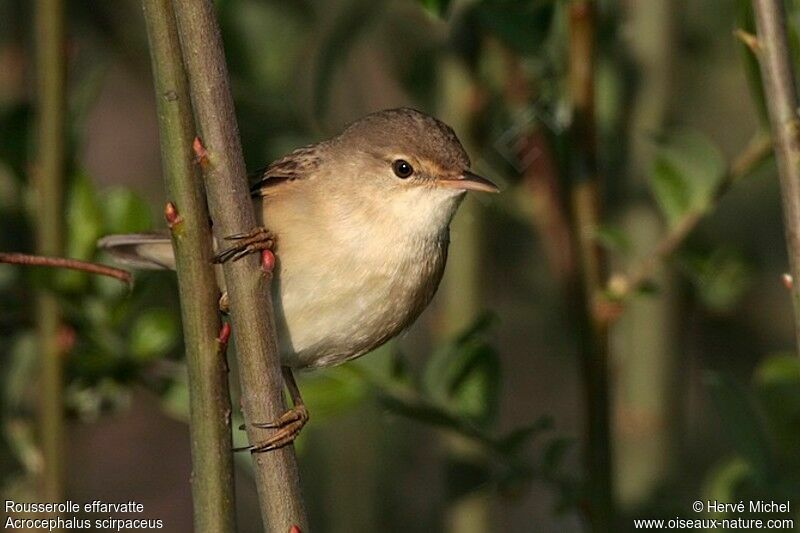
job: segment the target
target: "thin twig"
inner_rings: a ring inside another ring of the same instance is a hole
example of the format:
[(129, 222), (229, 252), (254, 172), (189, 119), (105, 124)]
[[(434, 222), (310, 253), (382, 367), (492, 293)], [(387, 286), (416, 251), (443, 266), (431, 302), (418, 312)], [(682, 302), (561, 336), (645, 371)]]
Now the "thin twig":
[(0, 263), (30, 266), (38, 266), (60, 268), (90, 273), (110, 277), (131, 285), (133, 280), (132, 274), (127, 271), (101, 264), (66, 258), (24, 254), (18, 253), (0, 253)]
[(737, 28), (734, 32), (734, 35), (744, 44), (745, 44), (757, 58), (760, 53), (760, 44), (756, 36), (749, 32), (741, 28)]
[(653, 250), (634, 267), (628, 275), (618, 274), (613, 276), (608, 288), (609, 298), (615, 302), (623, 303), (626, 298), (635, 293), (651, 280), (657, 267), (680, 247), (699, 224), (715, 207), (735, 183), (752, 172), (771, 152), (772, 146), (769, 136), (759, 132), (751, 140), (743, 151), (731, 164), (726, 174), (720, 181), (712, 193), (709, 204), (703, 209), (694, 209), (683, 215), (656, 245)]
[[(204, 147), (203, 168), (209, 207), (216, 237), (221, 240), (228, 236), (251, 231), (257, 223), (250, 195), (222, 42), (212, 0), (182, 0), (173, 2), (199, 135)], [(226, 262), (222, 268), (229, 297), (232, 320), (232, 333), (236, 347), (243, 408), (249, 442), (256, 445), (270, 436), (269, 431), (256, 428), (253, 424), (277, 420), (286, 410), (270, 288), (271, 273), (262, 272), (257, 255), (251, 255), (234, 262)], [(270, 531), (288, 531), (294, 524), (307, 531), (307, 521), (293, 445), (269, 452), (252, 454), (264, 528)]]
[[(795, 280), (800, 279), (800, 120), (798, 116), (798, 99), (787, 31), (785, 8), (783, 0), (753, 0), (760, 52), (758, 56), (774, 142), (782, 199), (786, 239), (791, 273)], [(793, 298), (796, 341), (800, 352), (800, 283), (794, 283), (792, 292)]]
[(204, 189), (200, 173), (192, 158), (192, 144), (195, 132), (187, 79), (184, 69), (175, 15), (171, 0), (143, 0), (153, 73), (158, 112), (163, 173), (169, 199), (164, 214), (171, 232), (176, 262), (188, 375), (192, 464), (192, 491), (195, 531), (233, 533), (236, 528), (231, 426), (231, 405), (225, 349), (227, 341), (224, 331), (230, 332), (229, 325), (222, 326), (218, 309), (218, 290), (212, 259), (212, 238)]

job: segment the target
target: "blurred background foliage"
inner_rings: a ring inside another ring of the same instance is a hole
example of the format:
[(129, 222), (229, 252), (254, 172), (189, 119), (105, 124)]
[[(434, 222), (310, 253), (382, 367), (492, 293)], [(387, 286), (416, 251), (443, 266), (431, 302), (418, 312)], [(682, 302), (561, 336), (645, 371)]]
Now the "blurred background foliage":
[[(569, 0), (347, 0), (321, 1), (217, 0), (247, 164), (253, 170), (298, 146), (321, 140), (369, 111), (408, 104), (451, 122), (472, 156), (474, 168), (503, 184), (503, 195), (468, 201), (453, 226), (451, 256), (441, 293), (412, 330), (375, 353), (338, 368), (302, 375), (300, 385), (313, 417), (297, 445), (311, 521), (317, 531), (586, 531), (586, 490), (580, 452), (584, 417), (578, 337), (562, 287), (569, 260), (562, 213), (574, 154), (567, 73)], [(732, 35), (735, 28), (754, 28), (748, 1), (597, 0), (596, 123), (604, 214), (594, 237), (610, 254), (611, 272), (628, 272), (689, 216), (703, 220), (631, 298), (611, 334), (613, 472), (619, 508), (615, 531), (631, 529), (631, 517), (696, 517), (689, 504), (700, 497), (732, 502), (750, 498), (800, 501), (800, 364), (794, 352), (790, 299), (779, 277), (787, 269), (774, 162), (760, 159), (731, 181), (741, 151), (762, 131), (764, 105), (754, 56)], [(66, 362), (68, 496), (75, 500), (137, 500), (175, 532), (191, 529), (186, 391), (175, 276), (161, 272), (139, 273), (131, 291), (113, 280), (1, 266), (0, 271), (0, 340), (3, 414), (0, 465), (6, 494), (35, 500), (32, 481), (42, 467), (34, 427), (38, 348), (30, 293), (38, 285), (56, 290), (64, 309), (62, 341)], [(100, 260), (93, 245), (99, 236), (158, 228), (163, 195), (145, 29), (137, 0), (109, 2), (68, 1), (69, 117), (68, 256)], [(0, 0), (0, 251), (31, 251), (36, 210), (31, 200), (33, 89), (31, 2)], [(241, 531), (260, 530), (247, 457), (241, 456), (237, 484)], [(789, 1), (794, 43), (800, 8)]]

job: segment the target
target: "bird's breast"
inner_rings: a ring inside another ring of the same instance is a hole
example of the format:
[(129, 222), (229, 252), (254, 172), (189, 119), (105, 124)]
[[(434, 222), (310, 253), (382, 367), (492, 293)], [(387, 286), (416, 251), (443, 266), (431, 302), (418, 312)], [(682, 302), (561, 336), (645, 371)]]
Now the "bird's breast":
[(338, 364), (372, 350), (400, 332), (417, 318), (431, 300), (441, 279), (446, 259), (447, 233), (424, 238), (393, 227), (383, 235), (366, 226), (360, 235), (340, 235), (335, 230), (306, 232), (301, 238), (279, 238), (277, 253), (279, 264), (275, 290), (275, 306), (284, 363), (294, 367), (317, 367)]

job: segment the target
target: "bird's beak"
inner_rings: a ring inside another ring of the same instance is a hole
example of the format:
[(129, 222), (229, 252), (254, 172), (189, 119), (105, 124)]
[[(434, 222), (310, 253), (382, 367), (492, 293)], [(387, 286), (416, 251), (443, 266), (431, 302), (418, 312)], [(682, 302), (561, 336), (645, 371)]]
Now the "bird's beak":
[(459, 176), (455, 178), (441, 179), (440, 184), (445, 187), (482, 192), (498, 193), (499, 189), (494, 183), (487, 179), (471, 172), (467, 170)]

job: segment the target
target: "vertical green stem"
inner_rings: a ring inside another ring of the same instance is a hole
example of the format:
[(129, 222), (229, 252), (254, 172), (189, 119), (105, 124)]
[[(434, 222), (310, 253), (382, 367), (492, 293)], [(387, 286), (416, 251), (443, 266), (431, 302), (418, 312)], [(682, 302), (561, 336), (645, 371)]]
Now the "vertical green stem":
[[(676, 343), (676, 328), (679, 309), (676, 281), (668, 269), (654, 272), (654, 279), (660, 290), (659, 298), (632, 298), (626, 304), (626, 311), (613, 328), (611, 344), (614, 348), (611, 358), (614, 365), (614, 417), (615, 481), (620, 507), (634, 509), (653, 496), (654, 492), (675, 469), (678, 428), (676, 423), (681, 388), (679, 376), (680, 367)], [(662, 130), (669, 103), (670, 88), (676, 44), (678, 11), (671, 0), (655, 0), (648, 2), (632, 2), (625, 6), (623, 24), (630, 29), (629, 47), (631, 60), (636, 64), (637, 80), (626, 137), (630, 139), (625, 172), (633, 189), (638, 191), (644, 188), (643, 178), (653, 155), (652, 133)], [(624, 216), (624, 228), (634, 250), (648, 250), (664, 231), (657, 212), (648, 201), (642, 199), (627, 207)]]
[[(175, 0), (174, 6), (196, 121), (206, 152), (204, 172), (208, 202), (217, 238), (250, 231), (257, 225), (249, 190), (220, 31), (211, 0)], [(250, 255), (238, 261), (225, 263), (223, 270), (231, 308), (233, 335), (236, 347), (245, 421), (250, 442), (256, 444), (266, 439), (271, 433), (252, 425), (277, 420), (286, 410), (271, 298), (271, 274), (261, 270), (258, 256)], [(269, 531), (286, 532), (295, 524), (306, 531), (307, 522), (294, 448), (290, 445), (274, 451), (252, 454), (264, 527)]]
[[(63, 243), (65, 140), (65, 72), (64, 6), (61, 0), (37, 0), (36, 5), (36, 55), (38, 90), (37, 164), (34, 174), (36, 179), (37, 251), (43, 255), (62, 255)], [(41, 383), (40, 426), (44, 461), (44, 472), (41, 498), (45, 501), (62, 501), (64, 497), (64, 474), (63, 455), (64, 443), (62, 351), (58, 341), (60, 314), (55, 295), (43, 289), (37, 296), (38, 333), (41, 344)]]
[(786, 239), (791, 272), (794, 282), (792, 292), (793, 298), (796, 340), (800, 354), (800, 118), (798, 114), (798, 98), (795, 85), (795, 75), (790, 55), (790, 48), (787, 33), (786, 17), (783, 0), (754, 0), (758, 37), (758, 53), (768, 108), (781, 189)]
[(599, 311), (597, 298), (605, 285), (605, 258), (593, 234), (599, 225), (600, 195), (600, 182), (596, 158), (594, 106), (595, 100), (595, 4), (589, 0), (574, 1), (569, 7), (569, 84), (573, 115), (571, 141), (573, 147), (572, 194), (573, 229), (581, 273), (575, 281), (573, 300), (575, 307), (576, 324), (580, 334), (580, 347), (583, 364), (584, 396), (586, 427), (584, 454), (587, 477), (589, 520), (594, 531), (613, 531), (614, 512), (610, 420), (608, 323)]
[(235, 531), (235, 515), (231, 426), (231, 408), (224, 344), (217, 340), (221, 326), (218, 308), (218, 290), (212, 261), (212, 239), (204, 188), (198, 168), (193, 162), (192, 147), (194, 127), (188, 84), (183, 66), (176, 22), (171, 0), (142, 0), (147, 27), (158, 111), (163, 170), (169, 201), (166, 214), (172, 234), (179, 286), (190, 393), (190, 429), (193, 471), (192, 486), (195, 531), (227, 533)]
[[(441, 330), (443, 337), (450, 338), (462, 331), (476, 319), (481, 309), (480, 249), (481, 245), (481, 224), (479, 208), (472, 197), (467, 197), (451, 227), (451, 239), (454, 243), (449, 249), (448, 266), (440, 296), (442, 305)], [(440, 97), (439, 116), (460, 133), (470, 153), (475, 153), (467, 136), (475, 113), (472, 105), (476, 89), (474, 82), (465, 68), (455, 58), (447, 57), (442, 60), (440, 67)], [(445, 531), (456, 533), (483, 533), (491, 530), (491, 499), (487, 492), (479, 490), (456, 496), (450, 495), (445, 514)], [(450, 460), (469, 462), (481, 453), (474, 443), (460, 435), (446, 436), (445, 444)]]

